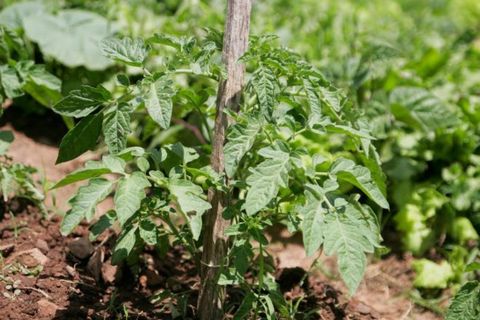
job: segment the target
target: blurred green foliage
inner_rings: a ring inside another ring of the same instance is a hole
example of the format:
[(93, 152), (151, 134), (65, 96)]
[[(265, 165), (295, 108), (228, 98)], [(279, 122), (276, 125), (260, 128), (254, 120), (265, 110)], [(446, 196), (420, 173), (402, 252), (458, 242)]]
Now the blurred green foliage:
[[(449, 266), (434, 269), (439, 272), (446, 269), (444, 281), (460, 283), (475, 276), (473, 272), (463, 275), (464, 268), (454, 268), (476, 261), (480, 227), (480, 2), (476, 0), (408, 0), (385, 1), (381, 0), (273, 0), (254, 2), (252, 34), (277, 34), (281, 44), (300, 53), (321, 70), (327, 79), (340, 87), (353, 104), (354, 108), (377, 139), (374, 143), (386, 175), (386, 188), (392, 209), (381, 221), (386, 236), (394, 234), (405, 249), (420, 257), (443, 259)], [(222, 29), (225, 1), (217, 0), (129, 0), (65, 0), (44, 2), (49, 13), (57, 17), (64, 10), (85, 10), (97, 13), (123, 35), (149, 37), (156, 33), (198, 38), (206, 34), (204, 27)], [(30, 35), (16, 13), (11, 25), (27, 43), (30, 58), (45, 64), (47, 70), (63, 80), (63, 94), (85, 83), (102, 83), (111, 90), (115, 87), (114, 73), (120, 69), (132, 81), (140, 76), (136, 68), (113, 66), (101, 72), (89, 70), (87, 63), (72, 69), (53, 54), (42, 56), (42, 42)], [(132, 132), (128, 140), (130, 145), (140, 145), (150, 148), (166, 143), (179, 140), (188, 145), (195, 137), (179, 124), (162, 131), (146, 114), (133, 115)], [(200, 116), (199, 111), (211, 114), (212, 101), (190, 101), (188, 109), (174, 109), (174, 119), (186, 119), (206, 133), (212, 123)], [(296, 137), (295, 142), (326, 156), (345, 141), (339, 139), (307, 134)], [(165, 65), (165, 60), (176, 59), (171, 49), (163, 47), (147, 65), (152, 68)], [(177, 80), (195, 89), (211, 90), (206, 79), (186, 76)], [(417, 270), (428, 270), (432, 265), (420, 259)], [(4, 5), (22, 6), (26, 4), (5, 0)], [(182, 101), (188, 101), (190, 93), (186, 89), (181, 96)], [(347, 157), (361, 157), (353, 147)], [(209, 34), (218, 41), (222, 35)], [(378, 169), (378, 181), (384, 180)]]

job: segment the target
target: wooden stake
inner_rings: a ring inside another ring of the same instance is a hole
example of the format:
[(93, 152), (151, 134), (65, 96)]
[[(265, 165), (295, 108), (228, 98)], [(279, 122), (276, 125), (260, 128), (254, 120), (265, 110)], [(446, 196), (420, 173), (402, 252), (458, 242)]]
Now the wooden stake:
[[(226, 68), (227, 78), (220, 81), (217, 97), (217, 107), (214, 131), (211, 162), (213, 169), (220, 173), (224, 173), (224, 156), (223, 147), (225, 143), (225, 132), (228, 125), (228, 119), (224, 111), (225, 107), (238, 112), (244, 80), (245, 66), (237, 61), (247, 50), (252, 0), (228, 0), (227, 17), (226, 17), (222, 56)], [(201, 272), (202, 280), (198, 303), (199, 319), (204, 320), (213, 320), (222, 318), (222, 312), (225, 290), (217, 284), (220, 273), (225, 264), (228, 248), (228, 240), (224, 233), (225, 229), (230, 225), (230, 221), (223, 218), (222, 214), (227, 202), (226, 196), (221, 192), (210, 189), (209, 198), (212, 208), (205, 218), (203, 241), (203, 251), (201, 263)]]

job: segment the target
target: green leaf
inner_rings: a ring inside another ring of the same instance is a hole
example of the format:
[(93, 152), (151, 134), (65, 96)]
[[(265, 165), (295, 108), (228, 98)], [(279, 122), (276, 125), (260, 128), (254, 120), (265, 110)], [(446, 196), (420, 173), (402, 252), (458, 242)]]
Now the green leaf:
[(158, 234), (157, 227), (152, 221), (148, 220), (142, 220), (139, 225), (139, 233), (140, 237), (144, 240), (146, 244), (151, 245), (156, 245), (158, 242)]
[(371, 136), (369, 132), (364, 130), (358, 130), (353, 128), (349, 126), (341, 125), (332, 123), (326, 126), (326, 129), (330, 132), (338, 133), (342, 133), (352, 137), (363, 138), (371, 140), (375, 140), (376, 139), (372, 136)]
[(85, 117), (97, 109), (111, 98), (110, 92), (101, 86), (95, 87), (87, 86), (83, 86), (78, 90), (73, 90), (64, 98), (54, 105), (52, 109), (56, 112), (65, 116), (78, 117)]
[(148, 160), (144, 157), (138, 157), (136, 163), (137, 163), (137, 167), (143, 172), (147, 172), (150, 167), (150, 164)]
[(338, 158), (332, 165), (330, 172), (336, 175), (338, 179), (348, 182), (357, 187), (364, 192), (367, 196), (381, 207), (385, 209), (389, 209), (389, 205), (385, 197), (382, 193), (380, 189), (374, 183), (371, 177), (370, 171), (366, 168), (360, 165), (356, 165), (352, 160), (342, 158)]
[(124, 225), (130, 217), (134, 215), (136, 211), (140, 209), (141, 201), (146, 197), (145, 188), (149, 187), (150, 183), (143, 173), (137, 171), (129, 176), (121, 178), (118, 184), (114, 199), (115, 208), (120, 225)]
[(106, 198), (110, 192), (112, 184), (111, 181), (101, 178), (94, 178), (90, 180), (88, 185), (80, 187), (76, 195), (71, 199), (69, 201), (71, 208), (66, 214), (62, 222), (60, 230), (63, 235), (67, 235), (85, 218), (90, 221), (93, 218), (97, 204)]
[(449, 281), (454, 278), (454, 273), (450, 264), (446, 261), (442, 261), (439, 263), (434, 262), (427, 259), (420, 259), (413, 262), (412, 266), (416, 273), (415, 279), (413, 283), (415, 287), (422, 288), (438, 288), (442, 289), (447, 288)]
[(10, 146), (14, 139), (13, 133), (10, 131), (0, 131), (0, 155), (1, 155), (5, 154)]
[(173, 81), (164, 76), (149, 85), (148, 90), (144, 98), (146, 107), (149, 114), (155, 122), (157, 122), (163, 129), (167, 129), (170, 125), (172, 110), (172, 98), (175, 93), (173, 86)]
[(171, 194), (179, 205), (181, 211), (187, 215), (187, 214), (195, 211), (196, 215), (192, 217), (188, 217), (194, 240), (198, 240), (201, 230), (201, 217), (205, 211), (211, 209), (210, 203), (201, 198), (204, 193), (202, 188), (188, 180), (180, 179), (170, 179), (168, 187)]
[(38, 15), (33, 15), (24, 20), (24, 26), (27, 37), (38, 44), (43, 54), (54, 58), (61, 63), (71, 68), (83, 66), (90, 70), (102, 70), (108, 67), (112, 64), (110, 60), (103, 56), (100, 49), (100, 41), (112, 35), (114, 32), (113, 24), (103, 17), (95, 13), (76, 9), (62, 10), (56, 15), (45, 13)]
[(93, 150), (95, 147), (102, 128), (103, 114), (99, 113), (94, 115), (90, 115), (83, 119), (63, 137), (59, 149), (59, 153), (56, 164), (74, 159), (88, 150)]
[(480, 281), (471, 281), (464, 284), (454, 297), (452, 302), (448, 309), (445, 320), (476, 320), (480, 319)]
[(228, 134), (228, 141), (224, 147), (225, 163), (225, 171), (229, 177), (233, 177), (242, 158), (252, 147), (255, 140), (261, 128), (261, 123), (252, 117), (246, 124), (236, 124), (232, 126)]
[(55, 184), (51, 189), (51, 190), (65, 186), (76, 182), (101, 176), (107, 173), (111, 173), (110, 169), (104, 168), (96, 168), (92, 169), (80, 169), (73, 172), (69, 174)]
[(134, 248), (137, 240), (136, 232), (139, 227), (135, 226), (125, 231), (124, 231), (122, 235), (118, 241), (115, 247), (114, 251), (112, 255), (112, 264), (116, 265), (117, 264), (128, 257)]
[(428, 91), (422, 88), (412, 87), (398, 87), (390, 94), (391, 111), (398, 120), (404, 122), (413, 127), (425, 130), (449, 127), (458, 123), (458, 117), (449, 109), (447, 105)]
[(23, 24), (26, 19), (34, 15), (44, 14), (46, 10), (46, 7), (44, 3), (39, 1), (21, 1), (8, 6), (3, 9), (0, 13), (0, 20), (2, 24), (13, 30), (18, 30), (23, 28)]
[(111, 172), (121, 174), (125, 174), (125, 171), (126, 161), (117, 155), (118, 156), (108, 155), (107, 155), (102, 157), (102, 165), (111, 171)]
[(15, 189), (15, 183), (13, 174), (6, 167), (5, 167), (0, 168), (1, 175), (0, 177), (1, 177), (0, 181), (2, 194), (4, 202), (7, 202), (10, 196), (14, 193)]
[(252, 309), (253, 304), (256, 300), (255, 296), (252, 292), (248, 292), (246, 296), (244, 298), (240, 306), (236, 312), (234, 316), (234, 320), (238, 320), (245, 319), (249, 315), (253, 308)]
[(154, 36), (148, 39), (149, 44), (150, 43), (156, 43), (166, 45), (179, 50), (182, 51), (190, 52), (191, 49), (195, 43), (195, 38), (193, 37), (177, 37), (169, 35), (163, 34), (155, 34)]
[(262, 65), (253, 73), (250, 84), (255, 92), (259, 103), (261, 112), (267, 119), (271, 118), (276, 100), (276, 79), (275, 75), (272, 70)]
[(313, 193), (307, 190), (306, 192), (307, 203), (301, 208), (301, 212), (303, 212), (302, 233), (303, 237), (303, 241), (305, 248), (307, 256), (313, 255), (320, 247), (323, 241), (323, 234), (324, 222), (326, 211), (322, 205), (324, 200), (319, 200)]
[(376, 236), (358, 219), (358, 211), (351, 205), (346, 205), (328, 213), (325, 218), (324, 223), (324, 249), (326, 255), (337, 254), (338, 266), (341, 275), (351, 295), (355, 292), (362, 279), (366, 265), (366, 257), (365, 252), (373, 253), (375, 244), (370, 241)]
[(126, 148), (127, 142), (127, 135), (131, 132), (130, 123), (130, 110), (127, 104), (122, 104), (120, 105), (116, 105), (111, 107), (104, 112), (103, 126), (102, 129), (105, 141), (108, 147), (110, 153), (116, 154)]
[(132, 38), (126, 37), (122, 39), (116, 38), (112, 38), (106, 39), (101, 42), (101, 48), (104, 55), (109, 58), (113, 60), (121, 62), (128, 65), (141, 67), (148, 54), (148, 50), (142, 38)]
[(90, 241), (94, 241), (99, 235), (112, 226), (115, 220), (116, 216), (115, 211), (111, 210), (110, 211), (100, 217), (100, 219), (94, 224), (90, 227), (90, 231), (89, 238)]
[(320, 100), (316, 92), (316, 87), (314, 83), (312, 82), (310, 78), (307, 78), (303, 79), (303, 88), (307, 97), (307, 99), (309, 107), (309, 117), (310, 121), (318, 121), (321, 117), (322, 119), (322, 110)]
[(244, 207), (248, 215), (252, 215), (265, 208), (276, 195), (281, 187), (287, 187), (288, 181), (288, 174), (290, 167), (288, 154), (279, 152), (277, 158), (265, 160), (256, 167), (250, 169), (251, 174), (249, 176), (246, 181), (250, 188), (247, 193), (246, 200)]
[(26, 75), (25, 82), (22, 88), (36, 100), (43, 105), (49, 107), (53, 106), (56, 103), (62, 98), (61, 91), (61, 80), (55, 76), (45, 70), (45, 67), (40, 65), (35, 65), (30, 69)]
[(22, 85), (20, 79), (17, 74), (16, 69), (7, 65), (0, 65), (0, 83), (6, 96), (11, 99), (18, 97), (23, 95)]
[(333, 113), (339, 112), (342, 108), (341, 103), (341, 97), (339, 92), (337, 91), (331, 90), (321, 86), (317, 86), (317, 92), (319, 97), (325, 107), (326, 106)]

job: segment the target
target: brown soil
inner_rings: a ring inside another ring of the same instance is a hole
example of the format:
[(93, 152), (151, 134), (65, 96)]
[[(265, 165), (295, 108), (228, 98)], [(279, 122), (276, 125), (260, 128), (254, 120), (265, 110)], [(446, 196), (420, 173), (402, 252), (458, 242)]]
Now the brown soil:
[[(130, 319), (169, 319), (184, 307), (189, 318), (194, 318), (196, 297), (199, 280), (194, 263), (181, 247), (174, 247), (163, 259), (147, 247), (141, 255), (136, 276), (126, 264), (113, 272), (109, 263), (110, 248), (114, 241), (114, 234), (108, 233), (96, 240), (86, 258), (82, 259), (77, 258), (72, 243), (88, 234), (87, 226), (80, 226), (72, 236), (62, 237), (58, 230), (58, 219), (43, 219), (35, 209), (28, 207), (25, 211), (15, 215), (5, 214), (0, 224), (0, 236), (3, 259), (0, 282), (0, 314), (4, 320), (57, 319), (123, 319), (122, 314), (128, 313)], [(409, 259), (400, 259), (393, 256), (369, 266), (364, 282), (356, 296), (349, 300), (339, 280), (328, 278), (322, 273), (315, 269), (308, 278), (304, 268), (292, 267), (276, 270), (277, 281), (283, 294), (288, 300), (297, 301), (300, 297), (299, 314), (317, 310), (307, 319), (441, 319), (432, 313), (419, 309), (406, 299), (405, 294), (411, 286), (412, 273)], [(43, 267), (34, 259), (25, 259), (21, 252), (37, 249), (43, 252), (48, 259)], [(93, 268), (87, 264), (96, 260), (92, 252), (104, 255)], [(235, 301), (235, 290), (231, 290), (229, 303), (235, 307), (241, 301)], [(325, 269), (333, 262), (327, 258), (322, 264)], [(151, 299), (156, 297), (158, 301), (152, 304)], [(4, 296), (5, 291), (10, 297)]]

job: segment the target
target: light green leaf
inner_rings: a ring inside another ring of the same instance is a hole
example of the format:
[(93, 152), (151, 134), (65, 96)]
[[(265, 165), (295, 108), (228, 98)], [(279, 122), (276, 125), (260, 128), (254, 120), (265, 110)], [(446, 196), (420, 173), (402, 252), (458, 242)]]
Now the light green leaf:
[(414, 286), (420, 288), (438, 288), (442, 289), (447, 288), (449, 281), (453, 279), (454, 273), (450, 264), (446, 261), (442, 261), (439, 263), (434, 262), (427, 259), (420, 259), (413, 262), (412, 266), (416, 273), (416, 276), (414, 282)]
[(118, 184), (114, 199), (115, 208), (120, 225), (124, 225), (130, 217), (134, 215), (136, 211), (140, 209), (141, 201), (146, 197), (145, 188), (149, 187), (150, 183), (143, 173), (137, 171), (129, 176), (121, 178)]
[(260, 122), (252, 118), (245, 124), (236, 124), (232, 126), (228, 134), (228, 141), (224, 147), (225, 163), (225, 171), (229, 177), (233, 177), (242, 158), (251, 148), (261, 128)]
[(21, 81), (15, 69), (16, 68), (11, 67), (7, 65), (0, 65), (0, 83), (6, 96), (11, 99), (23, 95), (23, 93)]
[(156, 34), (147, 41), (151, 43), (156, 43), (166, 45), (172, 47), (181, 51), (185, 51), (189, 52), (195, 43), (195, 38), (193, 37), (177, 37), (169, 35), (163, 34)]
[(69, 201), (71, 208), (66, 214), (62, 222), (60, 230), (63, 235), (67, 235), (85, 218), (90, 221), (94, 216), (96, 205), (107, 197), (111, 190), (112, 182), (102, 178), (95, 178), (90, 180), (88, 185), (80, 187), (76, 195), (71, 199)]
[(362, 138), (371, 140), (375, 140), (376, 139), (372, 136), (371, 136), (369, 132), (364, 130), (358, 130), (353, 128), (353, 127), (342, 125), (332, 123), (332, 124), (326, 126), (326, 129), (330, 132), (338, 133), (342, 133), (352, 137)]
[(18, 30), (23, 28), (23, 22), (29, 17), (33, 15), (43, 14), (46, 10), (44, 3), (40, 1), (21, 1), (23, 2), (14, 3), (4, 8), (0, 13), (0, 20), (2, 24), (13, 30)]
[(40, 65), (34, 65), (28, 72), (24, 81), (23, 89), (29, 94), (36, 100), (43, 105), (49, 107), (53, 106), (56, 103), (62, 98), (61, 91), (61, 80), (55, 76), (45, 70), (45, 67)]
[(108, 101), (111, 97), (110, 92), (101, 86), (95, 87), (87, 86), (83, 86), (78, 90), (73, 90), (64, 98), (54, 105), (52, 109), (56, 112), (65, 116), (78, 117), (84, 117), (88, 115), (98, 108), (104, 103)]
[(308, 78), (304, 78), (306, 79), (303, 79), (303, 88), (307, 97), (307, 99), (309, 106), (309, 117), (310, 121), (318, 121), (322, 116), (322, 110), (320, 100), (316, 92), (316, 87), (312, 81)]
[(276, 89), (276, 78), (274, 73), (270, 69), (265, 66), (261, 65), (254, 73), (252, 76), (250, 85), (256, 93), (262, 114), (268, 119), (271, 117), (275, 103)]
[(115, 31), (112, 24), (103, 17), (95, 13), (76, 9), (62, 10), (55, 15), (45, 13), (38, 15), (33, 15), (24, 20), (25, 32), (28, 38), (37, 43), (44, 55), (53, 57), (61, 63), (71, 68), (83, 66), (90, 70), (102, 70), (108, 67), (112, 64), (110, 60), (103, 56), (100, 49), (100, 41), (112, 35)]
[(164, 76), (158, 79), (154, 82), (150, 84), (146, 96), (144, 97), (145, 101), (145, 105), (149, 114), (155, 122), (157, 122), (163, 129), (167, 129), (170, 125), (171, 116), (172, 112), (172, 98), (175, 93), (172, 80)]
[(138, 228), (136, 225), (123, 233), (116, 245), (114, 251), (112, 255), (112, 264), (116, 265), (117, 264), (126, 258), (127, 258), (134, 248), (136, 243), (137, 235), (136, 237), (136, 232)]
[(445, 320), (476, 320), (480, 319), (480, 281), (471, 281), (464, 284), (454, 297), (452, 302), (448, 309)]
[(302, 233), (303, 237), (303, 241), (305, 248), (307, 256), (313, 255), (320, 247), (323, 241), (323, 234), (324, 222), (326, 211), (322, 205), (323, 201), (318, 199), (312, 192), (306, 191), (307, 204), (301, 208), (301, 212), (303, 212)]
[(111, 172), (121, 174), (125, 174), (125, 171), (126, 161), (118, 156), (108, 155), (102, 157), (102, 165), (109, 169)]
[(168, 187), (171, 194), (178, 204), (182, 212), (186, 215), (194, 211), (196, 215), (192, 217), (188, 217), (193, 237), (196, 241), (199, 238), (201, 230), (201, 217), (205, 211), (211, 209), (211, 205), (201, 197), (204, 193), (202, 188), (188, 180), (178, 179), (170, 179)]
[(142, 38), (132, 38), (126, 37), (122, 39), (116, 38), (110, 38), (106, 39), (101, 42), (101, 48), (104, 55), (110, 59), (124, 63), (128, 65), (141, 67), (148, 54), (148, 50)]
[(318, 95), (324, 106), (325, 106), (333, 112), (338, 112), (342, 109), (341, 102), (341, 97), (339, 92), (337, 91), (331, 90), (321, 86), (320, 85), (317, 89), (317, 91)]
[(288, 173), (290, 168), (289, 159), (289, 155), (286, 153), (279, 153), (279, 157), (272, 159), (268, 159), (259, 164), (257, 167), (250, 169), (251, 173), (246, 181), (250, 188), (247, 193), (246, 200), (244, 207), (248, 215), (252, 215), (265, 208), (276, 195), (281, 187), (287, 187), (288, 181)]
[(116, 154), (126, 148), (127, 142), (127, 135), (131, 132), (130, 123), (130, 110), (128, 106), (122, 104), (120, 105), (116, 105), (111, 107), (104, 112), (103, 126), (102, 129), (105, 141), (108, 147), (110, 153)]
[(102, 127), (103, 114), (101, 112), (94, 115), (90, 115), (83, 119), (63, 137), (59, 149), (59, 153), (56, 164), (74, 159), (88, 150), (93, 150), (97, 143)]
[(14, 193), (16, 185), (13, 174), (7, 168), (3, 167), (1, 168), (0, 169), (1, 175), (0, 177), (1, 191), (3, 198), (4, 202), (7, 202), (10, 196)]
[(356, 165), (352, 160), (342, 158), (338, 158), (332, 165), (330, 172), (336, 175), (338, 179), (348, 182), (357, 187), (364, 192), (367, 196), (381, 207), (385, 209), (389, 209), (389, 205), (385, 197), (380, 190), (374, 183), (371, 177), (370, 171), (366, 168), (360, 165)]
[(358, 219), (358, 212), (352, 205), (348, 204), (345, 206), (337, 207), (335, 211), (330, 211), (326, 216), (324, 223), (324, 250), (327, 255), (336, 254), (340, 273), (351, 294), (355, 292), (362, 279), (366, 265), (366, 252), (372, 253), (376, 244), (371, 241), (375, 236), (369, 228), (365, 226), (363, 222)]
[(147, 158), (143, 157), (139, 157), (136, 162), (139, 169), (144, 172), (147, 172), (150, 167), (150, 164)]
[(397, 120), (402, 121), (415, 128), (422, 129), (426, 131), (433, 129), (449, 127), (458, 123), (458, 117), (450, 110), (446, 104), (427, 90), (422, 88), (414, 87), (398, 87), (390, 95), (391, 110)]

